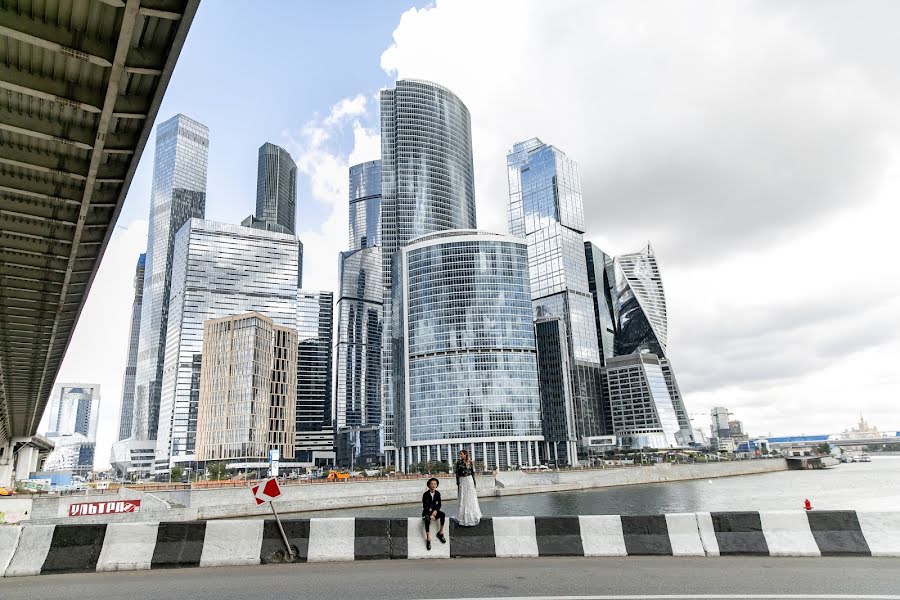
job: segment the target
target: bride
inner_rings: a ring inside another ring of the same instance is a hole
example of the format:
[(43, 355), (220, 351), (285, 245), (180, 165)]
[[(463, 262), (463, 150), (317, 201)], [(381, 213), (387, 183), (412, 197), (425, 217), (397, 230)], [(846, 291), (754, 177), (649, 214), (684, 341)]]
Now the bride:
[(466, 450), (461, 450), (455, 465), (455, 470), (458, 492), (458, 524), (462, 526), (477, 526), (482, 516), (476, 492), (475, 474), (474, 464)]

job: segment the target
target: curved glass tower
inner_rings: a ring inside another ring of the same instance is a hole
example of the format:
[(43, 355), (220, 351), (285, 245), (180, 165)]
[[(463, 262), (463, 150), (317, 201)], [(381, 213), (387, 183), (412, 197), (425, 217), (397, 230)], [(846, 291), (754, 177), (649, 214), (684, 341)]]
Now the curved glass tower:
[(464, 103), (449, 90), (435, 83), (417, 80), (399, 80), (393, 89), (381, 91), (381, 123), (382, 177), (381, 232), (385, 320), (382, 380), (386, 451), (393, 448), (393, 415), (395, 404), (392, 395), (392, 357), (387, 350), (391, 340), (394, 315), (391, 309), (391, 264), (396, 252), (414, 238), (433, 232), (451, 229), (475, 229), (476, 221), (470, 115)]
[(528, 270), (528, 248), (524, 241), (510, 236), (469, 230), (440, 232), (418, 238), (402, 250), (395, 264), (394, 308), (399, 326), (394, 339), (394, 381), (398, 410), (395, 416), (395, 440), (400, 451), (400, 465), (403, 470), (416, 463), (453, 460), (460, 448), (469, 450), (476, 463), (489, 469), (535, 464), (541, 442), (541, 401), (538, 389), (537, 365)]
[(649, 242), (646, 248), (638, 252), (620, 255), (615, 258), (615, 282), (617, 293), (614, 303), (614, 313), (617, 324), (617, 330), (615, 342), (617, 356), (641, 352), (649, 352), (661, 357), (665, 356), (667, 340), (667, 317), (664, 290), (655, 255)]
[(296, 182), (297, 166), (288, 152), (279, 146), (266, 142), (259, 148), (256, 207), (255, 219), (264, 223), (264, 228), (283, 233), (293, 234), (295, 230), (295, 212), (297, 187)]

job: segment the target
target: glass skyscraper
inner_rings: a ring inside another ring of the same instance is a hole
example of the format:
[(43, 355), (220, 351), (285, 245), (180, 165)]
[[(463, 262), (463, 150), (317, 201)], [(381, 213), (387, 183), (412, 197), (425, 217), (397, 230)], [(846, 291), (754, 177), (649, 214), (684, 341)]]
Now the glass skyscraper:
[(535, 464), (542, 443), (541, 412), (528, 273), (528, 249), (521, 239), (486, 232), (457, 230), (433, 233), (413, 240), (397, 254), (394, 283), (395, 335), (392, 342), (395, 394), (398, 409), (395, 416), (395, 438), (400, 454), (400, 469), (407, 470), (418, 462), (452, 461), (460, 449), (468, 449), (476, 463), (489, 469)]
[(297, 364), (295, 460), (302, 463), (317, 463), (316, 458), (333, 457), (332, 377), (333, 315), (333, 292), (299, 290), (297, 294)]
[(84, 475), (93, 469), (99, 412), (100, 388), (99, 384), (82, 383), (60, 383), (55, 385), (49, 400), (49, 420), (46, 437), (54, 442), (54, 448), (48, 457), (44, 467), (46, 471), (70, 470)]
[(384, 295), (384, 329), (382, 363), (382, 383), (385, 430), (385, 451), (394, 449), (392, 361), (389, 348), (395, 316), (391, 310), (392, 262), (397, 251), (417, 236), (448, 229), (475, 229), (476, 221), (470, 115), (468, 109), (456, 95), (438, 84), (416, 80), (399, 80), (393, 89), (383, 90), (380, 96), (381, 112), (382, 192), (381, 215), (382, 272)]
[(680, 427), (658, 357), (650, 353), (637, 353), (609, 359), (605, 368), (614, 428), (620, 446), (633, 449), (647, 448), (664, 449), (684, 445), (677, 438)]
[(174, 463), (194, 461), (204, 322), (208, 320), (254, 311), (272, 319), (275, 325), (297, 329), (297, 291), (298, 251), (297, 238), (292, 235), (191, 218), (178, 233), (174, 243), (171, 295), (159, 430), (156, 451), (156, 472), (166, 472)]
[[(565, 398), (566, 411), (574, 417), (558, 421), (567, 424), (566, 431), (548, 429), (544, 432), (554, 457), (571, 464), (578, 463), (578, 448), (584, 438), (604, 434), (606, 418), (602, 410), (600, 380), (601, 356), (599, 351), (592, 293), (589, 288), (583, 238), (584, 225), (582, 197), (576, 163), (558, 149), (535, 138), (514, 145), (507, 158), (510, 200), (508, 216), (510, 233), (525, 238), (528, 246), (531, 293), (535, 319), (553, 316), (560, 318), (557, 327), (565, 335), (569, 382), (542, 377), (541, 394), (554, 398)], [(539, 365), (544, 366), (544, 359), (540, 357)]]
[(133, 418), (134, 389), (139, 339), (143, 292), (146, 254), (141, 253), (137, 262), (134, 279), (134, 296), (129, 334), (129, 341), (125, 372), (123, 380), (118, 436), (116, 441), (120, 441), (130, 437), (132, 432)]
[(263, 224), (263, 228), (290, 234), (295, 234), (295, 218), (297, 187), (297, 169), (295, 161), (284, 148), (267, 142), (259, 148), (255, 221)]
[(380, 245), (381, 161), (371, 161), (350, 167), (349, 251), (340, 254), (340, 287), (337, 305), (337, 334), (335, 338), (335, 378), (334, 395), (337, 462), (342, 467), (350, 468), (358, 464), (380, 463), (383, 456), (383, 439), (381, 393), (381, 363), (383, 312), (382, 252)]
[(176, 234), (185, 222), (192, 218), (203, 218), (205, 210), (208, 152), (208, 127), (181, 114), (157, 126), (156, 143), (151, 198), (151, 207), (146, 258), (134, 392), (132, 438), (136, 440), (153, 440), (157, 438), (162, 385), (162, 372), (165, 359), (173, 250)]

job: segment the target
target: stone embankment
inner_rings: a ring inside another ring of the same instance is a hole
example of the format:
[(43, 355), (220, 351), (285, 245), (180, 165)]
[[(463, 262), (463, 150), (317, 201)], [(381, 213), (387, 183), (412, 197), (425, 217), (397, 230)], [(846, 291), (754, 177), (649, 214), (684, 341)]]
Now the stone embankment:
[[(34, 524), (69, 523), (76, 519), (79, 524), (140, 522), (145, 521), (170, 522), (262, 516), (271, 514), (267, 505), (256, 506), (247, 487), (144, 492), (137, 488), (122, 488), (114, 493), (87, 496), (35, 497), (30, 501), (30, 510), (19, 505), (18, 510), (28, 513), (23, 517)], [(539, 472), (505, 471), (492, 476), (477, 476), (477, 488), (479, 497), (502, 496), (733, 476), (787, 470), (784, 459), (760, 460), (681, 465), (659, 464), (652, 466)], [(421, 479), (379, 479), (320, 484), (284, 485), (278, 503), (279, 512), (284, 513), (415, 503), (420, 501), (425, 482)], [(132, 513), (69, 517), (69, 506), (77, 503), (116, 500), (141, 500), (140, 511)], [(440, 477), (440, 488), (445, 500), (456, 499), (456, 487), (452, 476)], [(0, 498), (0, 513), (5, 502)]]
[(707, 557), (729, 555), (794, 556), (900, 556), (900, 512), (812, 511), (693, 513), (640, 516), (496, 517), (483, 519), (477, 527), (458, 527), (452, 519), (447, 528), (447, 544), (432, 540), (432, 550), (425, 549), (423, 519), (366, 519), (342, 518), (283, 521), (293, 556), (290, 560), (274, 520), (230, 520), (62, 525), (30, 523), (0, 527), (0, 575), (9, 577), (74, 572), (134, 570), (173, 567), (201, 567), (260, 564), (274, 562), (316, 562), (388, 559), (568, 556), (592, 557), (658, 555)]

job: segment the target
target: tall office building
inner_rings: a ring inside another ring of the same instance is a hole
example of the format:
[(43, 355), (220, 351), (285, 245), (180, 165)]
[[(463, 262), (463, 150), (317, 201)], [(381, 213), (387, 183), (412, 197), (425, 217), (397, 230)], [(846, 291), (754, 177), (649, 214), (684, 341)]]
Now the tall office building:
[(340, 286), (337, 307), (337, 333), (335, 337), (335, 378), (334, 391), (336, 460), (339, 466), (349, 468), (361, 464), (379, 464), (383, 457), (383, 439), (381, 393), (381, 365), (383, 306), (382, 257), (380, 243), (381, 161), (371, 161), (350, 167), (349, 250), (340, 254)]
[(334, 429), (333, 425), (332, 400), (333, 293), (329, 291), (312, 291), (300, 290), (297, 295), (297, 368), (295, 461), (308, 464), (333, 464)]
[(131, 436), (133, 420), (134, 389), (139, 339), (143, 292), (146, 254), (141, 253), (138, 259), (135, 272), (134, 283), (134, 296), (129, 334), (129, 341), (125, 372), (123, 380), (118, 436), (116, 441), (121, 441)]
[[(615, 334), (616, 328), (613, 299), (615, 277), (614, 270), (614, 259), (592, 243), (586, 241), (584, 245), (588, 277), (588, 286), (592, 296), (594, 312), (601, 362), (604, 367), (609, 359), (615, 356)], [(605, 368), (600, 369), (600, 400), (604, 417), (604, 430), (608, 435), (614, 432), (609, 401)]]
[(418, 462), (453, 461), (459, 450), (466, 448), (479, 467), (504, 469), (514, 465), (533, 465), (542, 449), (541, 408), (528, 273), (528, 251), (524, 241), (510, 236), (469, 230), (436, 232), (413, 240), (399, 252), (394, 274), (393, 305), (398, 317), (392, 343), (395, 393), (398, 409), (395, 415), (395, 438), (400, 456), (400, 469), (407, 470)]
[(296, 304), (297, 300), (298, 245), (296, 236), (197, 219), (191, 219), (179, 230), (174, 243), (172, 276), (159, 428), (156, 449), (156, 473), (166, 472), (176, 463), (194, 461), (202, 353), (203, 326), (207, 320), (255, 311), (271, 319), (277, 325), (295, 329), (297, 324)]
[(384, 299), (384, 321), (382, 367), (382, 384), (385, 431), (385, 451), (392, 454), (388, 461), (395, 462), (393, 413), (395, 408), (391, 376), (393, 359), (388, 351), (396, 317), (391, 309), (392, 262), (397, 251), (417, 236), (448, 229), (475, 229), (476, 221), (470, 115), (468, 109), (456, 95), (438, 84), (416, 80), (399, 80), (394, 88), (381, 91), (381, 124), (382, 178), (381, 229)]
[(289, 234), (295, 233), (295, 218), (297, 187), (297, 169), (295, 161), (284, 148), (267, 142), (259, 148), (257, 184), (256, 211), (252, 226), (258, 223), (262, 228)]
[[(531, 292), (535, 319), (553, 316), (561, 318), (557, 326), (566, 341), (569, 382), (542, 377), (541, 394), (554, 398), (564, 398), (565, 410), (574, 417), (559, 422), (568, 424), (565, 431), (548, 429), (544, 433), (553, 450), (553, 456), (569, 464), (578, 464), (578, 449), (586, 438), (606, 433), (606, 419), (601, 401), (600, 374), (601, 363), (592, 295), (589, 288), (583, 237), (584, 225), (582, 197), (576, 164), (558, 149), (534, 138), (514, 145), (507, 158), (509, 187), (509, 230), (513, 235), (525, 238), (528, 245)], [(542, 369), (545, 363), (539, 346), (540, 365)]]
[(172, 268), (172, 258), (175, 236), (184, 223), (192, 218), (203, 218), (205, 210), (208, 150), (208, 127), (180, 114), (157, 126), (156, 144), (151, 197), (151, 207), (146, 258), (134, 392), (132, 438), (141, 441), (157, 439), (162, 385), (162, 373), (165, 357)]
[(297, 331), (274, 324), (273, 320), (259, 313), (251, 312), (205, 321), (198, 411), (196, 452), (198, 461), (228, 461), (248, 467), (259, 465), (267, 460), (269, 450), (279, 450), (280, 456), (293, 457), (296, 414)]
[(671, 397), (668, 391), (658, 357), (650, 353), (636, 353), (609, 359), (605, 368), (614, 429), (620, 446), (633, 449), (648, 448), (665, 449), (684, 445), (677, 438), (680, 428)]
[(54, 442), (54, 448), (48, 457), (44, 467), (48, 471), (74, 471), (81, 474), (89, 473), (93, 468), (99, 412), (100, 392), (100, 384), (82, 383), (59, 383), (54, 386), (49, 403), (49, 420), (46, 437)]

